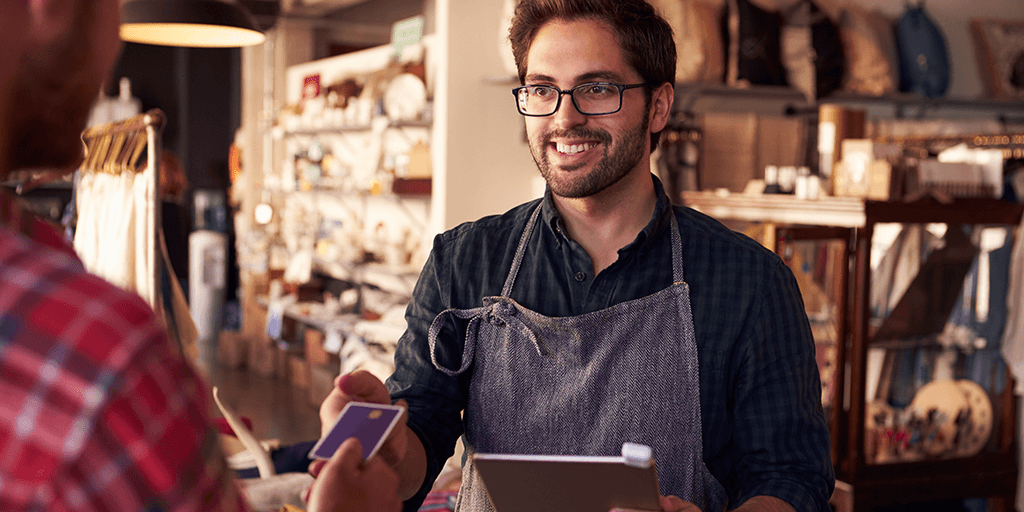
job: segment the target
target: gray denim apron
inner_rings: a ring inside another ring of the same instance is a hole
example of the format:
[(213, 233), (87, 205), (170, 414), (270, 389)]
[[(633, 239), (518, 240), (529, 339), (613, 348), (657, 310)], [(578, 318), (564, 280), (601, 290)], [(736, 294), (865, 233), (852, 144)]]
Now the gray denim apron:
[[(464, 310), (448, 309), (436, 317), (428, 334), (433, 366), (451, 377), (473, 368), (464, 420), (467, 457), (456, 511), (493, 511), (483, 485), (473, 467), (472, 453), (619, 455), (624, 441), (651, 446), (656, 461), (661, 492), (692, 502), (705, 511), (721, 511), (726, 503), (725, 491), (703, 463), (698, 358), (687, 285), (683, 280), (681, 240), (675, 215), (671, 227), (674, 285), (652, 295), (579, 316), (556, 318), (544, 316), (518, 304), (509, 297), (528, 241), (539, 216), (539, 205), (524, 230), (501, 296), (483, 298), (483, 307)], [(461, 367), (455, 371), (438, 365), (435, 354), (436, 338), (448, 315), (468, 321)]]

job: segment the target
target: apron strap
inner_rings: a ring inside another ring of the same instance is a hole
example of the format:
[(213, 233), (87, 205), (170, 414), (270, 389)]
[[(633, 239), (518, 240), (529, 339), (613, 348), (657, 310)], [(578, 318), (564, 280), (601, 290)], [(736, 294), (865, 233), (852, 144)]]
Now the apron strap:
[(543, 200), (537, 205), (532, 214), (520, 239), (512, 265), (503, 287), (501, 295), (505, 297), (510, 297), (513, 285), (525, 253), (525, 249), (541, 211), (541, 207)]
[[(456, 376), (466, 371), (472, 363), (475, 350), (475, 344), (476, 336), (470, 335), (477, 330), (479, 322), (483, 319), (486, 313), (487, 307), (479, 307), (471, 309), (446, 309), (436, 316), (432, 322), (428, 334), (428, 340), (431, 362), (436, 369), (449, 376)], [(458, 370), (451, 370), (440, 365), (437, 360), (436, 353), (437, 338), (448, 316), (470, 320), (465, 338), (461, 365)]]
[(673, 283), (684, 283), (684, 278), (683, 268), (684, 266), (682, 252), (681, 234), (680, 233), (677, 219), (673, 209), (671, 213), (671, 235), (672, 249), (673, 271)]

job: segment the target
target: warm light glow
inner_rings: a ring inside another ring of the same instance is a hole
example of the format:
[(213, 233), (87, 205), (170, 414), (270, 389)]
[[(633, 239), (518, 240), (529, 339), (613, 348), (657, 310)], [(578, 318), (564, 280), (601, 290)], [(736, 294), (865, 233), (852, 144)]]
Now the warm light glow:
[(254, 213), (255, 220), (258, 224), (262, 224), (264, 225), (270, 223), (273, 217), (273, 209), (270, 205), (265, 203), (261, 203), (256, 206)]
[(120, 27), (120, 36), (123, 41), (130, 42), (169, 46), (220, 48), (258, 45), (265, 41), (266, 37), (262, 32), (242, 28), (212, 25), (173, 23), (123, 23)]

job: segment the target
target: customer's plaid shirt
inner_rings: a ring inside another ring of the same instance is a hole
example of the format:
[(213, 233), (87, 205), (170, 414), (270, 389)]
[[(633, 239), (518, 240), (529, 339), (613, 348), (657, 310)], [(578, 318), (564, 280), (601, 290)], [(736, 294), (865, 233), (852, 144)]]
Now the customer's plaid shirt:
[(191, 511), (238, 510), (246, 508), (229, 472), (209, 421), (206, 387), (168, 342), (151, 309), (142, 299), (87, 273), (67, 245), (59, 249), (60, 239), (47, 225), (21, 213), (12, 198), (0, 195), (0, 510), (139, 511)]

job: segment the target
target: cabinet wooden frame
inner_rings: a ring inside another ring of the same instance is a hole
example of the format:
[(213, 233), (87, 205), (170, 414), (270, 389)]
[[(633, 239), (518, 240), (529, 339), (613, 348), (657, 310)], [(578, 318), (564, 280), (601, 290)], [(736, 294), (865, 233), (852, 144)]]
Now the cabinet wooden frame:
[(985, 497), (992, 499), (989, 510), (1013, 510), (1017, 487), (1017, 404), (1013, 391), (1013, 378), (1007, 373), (1004, 390), (999, 397), (1002, 414), (995, 429), (997, 453), (982, 453), (972, 457), (887, 464), (868, 464), (865, 458), (865, 427), (867, 354), (870, 343), (868, 325), (870, 318), (870, 248), (875, 226), (882, 223), (969, 225), (1019, 225), (1024, 205), (989, 199), (959, 199), (946, 204), (929, 197), (912, 203), (871, 201), (864, 202), (865, 224), (855, 232), (852, 284), (851, 331), (848, 358), (850, 377), (850, 393), (849, 410), (844, 412), (843, 455), (836, 467), (837, 477), (853, 486), (853, 510), (868, 510), (879, 505), (904, 504), (934, 500)]
[(847, 418), (843, 413), (846, 393), (846, 347), (849, 337), (849, 273), (855, 229), (846, 227), (826, 226), (805, 226), (789, 225), (776, 228), (776, 241), (775, 252), (784, 258), (790, 244), (801, 242), (839, 242), (842, 248), (839, 259), (842, 265), (847, 271), (834, 276), (836, 296), (830, 298), (835, 301), (836, 311), (836, 357), (832, 364), (834, 369), (833, 397), (827, 420), (830, 428), (831, 458), (833, 465), (838, 464), (844, 452), (845, 441), (841, 434), (846, 431), (845, 422)]
[[(911, 202), (858, 201), (830, 198), (819, 201), (797, 201), (789, 197), (769, 197), (747, 198), (741, 195), (719, 196), (712, 192), (683, 192), (683, 203), (724, 221), (763, 222), (776, 225), (777, 241), (848, 239), (849, 272), (844, 281), (847, 291), (841, 295), (849, 300), (844, 309), (844, 333), (837, 355), (837, 368), (845, 368), (846, 378), (837, 380), (836, 404), (846, 395), (848, 407), (833, 407), (834, 416), (830, 419), (833, 463), (839, 480), (833, 500), (843, 512), (869, 510), (882, 506), (974, 497), (988, 497), (990, 511), (1013, 511), (1017, 489), (1018, 459), (1017, 423), (1019, 404), (1013, 393), (1014, 383), (1009, 373), (996, 407), (1001, 413), (994, 429), (996, 452), (983, 452), (973, 457), (883, 464), (868, 464), (864, 458), (867, 353), (870, 343), (868, 327), (870, 318), (870, 249), (875, 227), (879, 223), (986, 225), (1020, 226), (1024, 205), (989, 199), (958, 199), (944, 203), (930, 197)], [(774, 250), (785, 250), (781, 242)]]

